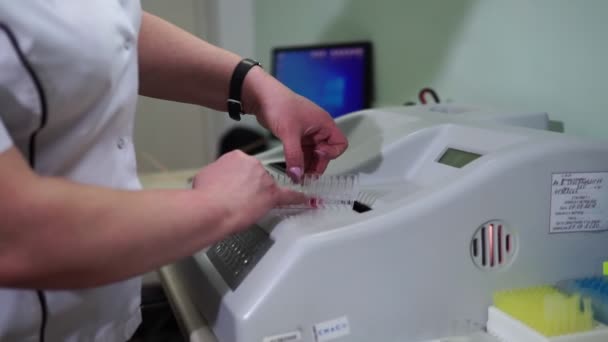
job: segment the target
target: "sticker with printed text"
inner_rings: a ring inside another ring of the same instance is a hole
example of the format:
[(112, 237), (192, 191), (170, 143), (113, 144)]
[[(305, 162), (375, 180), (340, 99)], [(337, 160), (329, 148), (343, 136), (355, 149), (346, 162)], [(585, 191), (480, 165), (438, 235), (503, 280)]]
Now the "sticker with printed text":
[(350, 334), (350, 329), (348, 319), (346, 316), (342, 316), (342, 317), (327, 321), (315, 324), (313, 329), (315, 334), (316, 342), (324, 342), (333, 340), (337, 338), (345, 336)]
[(608, 230), (608, 172), (589, 172), (585, 173), (557, 173), (552, 175), (551, 198), (550, 233), (559, 233), (582, 232), (599, 231)]
[(302, 337), (300, 331), (295, 331), (283, 334), (266, 337), (264, 338), (262, 342), (293, 342), (300, 341)]

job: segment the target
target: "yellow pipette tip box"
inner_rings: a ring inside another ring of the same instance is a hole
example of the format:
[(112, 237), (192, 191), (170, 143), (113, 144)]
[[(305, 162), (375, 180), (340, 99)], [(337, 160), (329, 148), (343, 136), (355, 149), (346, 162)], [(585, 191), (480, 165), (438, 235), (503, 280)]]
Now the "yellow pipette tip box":
[(605, 261), (603, 264), (603, 275), (608, 276), (608, 261)]

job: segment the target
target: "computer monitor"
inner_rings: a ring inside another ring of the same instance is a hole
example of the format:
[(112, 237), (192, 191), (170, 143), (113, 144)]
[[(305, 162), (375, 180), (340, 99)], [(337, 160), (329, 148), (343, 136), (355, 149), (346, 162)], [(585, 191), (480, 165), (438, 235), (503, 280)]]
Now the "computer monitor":
[(335, 118), (347, 113), (370, 107), (372, 97), (372, 46), (370, 42), (353, 42), (347, 43), (273, 48), (272, 59), (272, 72), (275, 77), (295, 92), (311, 100), (327, 111)]

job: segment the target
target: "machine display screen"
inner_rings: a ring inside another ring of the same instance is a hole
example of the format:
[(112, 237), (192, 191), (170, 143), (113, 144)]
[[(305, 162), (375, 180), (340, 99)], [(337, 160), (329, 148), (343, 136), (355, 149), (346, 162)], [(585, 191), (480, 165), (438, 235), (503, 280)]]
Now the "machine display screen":
[(438, 162), (447, 165), (458, 168), (461, 168), (476, 159), (482, 155), (469, 152), (452, 148), (448, 148), (438, 160)]

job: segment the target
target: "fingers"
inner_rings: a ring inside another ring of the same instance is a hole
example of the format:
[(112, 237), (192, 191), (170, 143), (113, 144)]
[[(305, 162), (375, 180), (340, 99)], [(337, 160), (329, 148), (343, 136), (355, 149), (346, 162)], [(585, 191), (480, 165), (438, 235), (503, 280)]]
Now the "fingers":
[(301, 180), (304, 173), (304, 157), (301, 144), (301, 137), (297, 134), (289, 134), (282, 139), (285, 157), (285, 159), (287, 166), (287, 174), (294, 182), (299, 183)]
[(314, 147), (314, 153), (321, 159), (327, 159), (329, 160), (334, 159), (341, 155), (346, 149), (348, 145), (346, 141), (343, 143), (332, 145), (326, 143), (320, 144)]
[(291, 205), (302, 204), (308, 203), (309, 199), (304, 193), (299, 192), (282, 187), (278, 187), (277, 194), (277, 206)]
[(283, 141), (288, 174), (294, 182), (301, 182), (302, 173), (323, 173), (327, 167), (328, 163), (342, 154), (348, 148), (348, 142), (346, 138), (333, 121), (328, 120), (324, 127), (306, 130), (302, 136), (297, 137), (297, 134), (285, 134)]
[(326, 156), (317, 154), (317, 155), (313, 162), (311, 163), (310, 168), (310, 173), (317, 174), (322, 174), (326, 169), (330, 161)]
[(327, 112), (302, 97), (295, 97), (293, 116), (284, 117), (280, 124), (271, 125), (275, 134), (282, 140), (287, 168), (287, 173), (294, 182), (300, 183), (304, 172), (322, 173), (326, 168), (330, 160), (337, 158), (345, 151), (348, 145), (348, 141)]
[(304, 152), (305, 174), (322, 174), (330, 160), (323, 154), (318, 154), (314, 149), (313, 151), (314, 146), (304, 146)]
[(333, 125), (330, 129), (330, 133), (328, 139), (325, 141), (320, 143), (315, 147), (315, 151), (319, 156), (323, 156), (327, 159), (334, 159), (341, 155), (348, 147), (348, 141), (344, 135), (337, 126)]
[(328, 129), (321, 130), (322, 134), (318, 134), (326, 137), (323, 139), (319, 139), (318, 136), (307, 138), (309, 142), (304, 144), (305, 166), (306, 173), (322, 174), (326, 169), (330, 161), (338, 157), (346, 150), (348, 143), (341, 131), (336, 127), (330, 127), (333, 125), (333, 121)]

